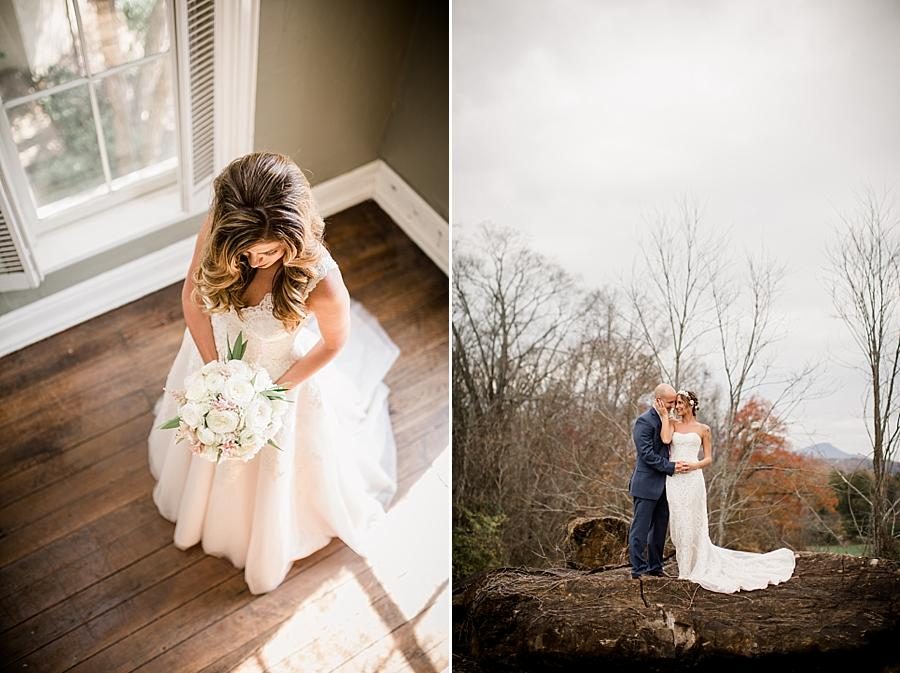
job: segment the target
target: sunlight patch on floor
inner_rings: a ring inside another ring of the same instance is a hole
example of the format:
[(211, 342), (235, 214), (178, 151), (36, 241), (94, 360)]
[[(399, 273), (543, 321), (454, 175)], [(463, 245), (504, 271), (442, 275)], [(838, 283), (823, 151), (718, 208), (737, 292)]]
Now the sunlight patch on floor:
[(334, 565), (334, 573), (327, 582), (326, 592), (315, 590), (316, 600), (305, 599), (265, 645), (234, 670), (239, 673), (286, 673), (294, 671), (330, 671), (341, 667), (344, 671), (436, 670), (428, 663), (432, 657), (441, 662), (445, 657), (443, 651), (429, 651), (449, 647), (449, 535), (450, 529), (449, 450), (445, 449), (402, 498), (393, 504), (382, 525), (373, 534), (373, 552), (365, 560), (346, 548), (322, 562), (322, 571)]

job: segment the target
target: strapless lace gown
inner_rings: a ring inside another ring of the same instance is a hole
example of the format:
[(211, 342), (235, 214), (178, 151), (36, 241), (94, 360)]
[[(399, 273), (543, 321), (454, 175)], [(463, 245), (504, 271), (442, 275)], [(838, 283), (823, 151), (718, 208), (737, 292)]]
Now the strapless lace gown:
[[(707, 495), (703, 469), (666, 476), (666, 495), (670, 513), (669, 531), (676, 553), (679, 577), (698, 583), (708, 590), (723, 593), (760, 589), (786, 581), (792, 576), (795, 566), (795, 556), (792, 550), (784, 548), (765, 553), (755, 553), (728, 549), (714, 545), (709, 537), (708, 524)], [(697, 462), (702, 444), (700, 436), (695, 432), (685, 433), (674, 432), (670, 449), (670, 460)]]
[[(225, 558), (243, 571), (249, 590), (255, 594), (269, 592), (282, 582), (295, 560), (310, 555), (337, 536), (358, 554), (366, 557), (370, 540), (396, 490), (396, 450), (388, 410), (388, 389), (382, 380), (400, 352), (372, 315), (353, 301), (349, 341), (335, 359), (286, 395), (291, 401), (283, 426), (275, 438), (282, 451), (268, 444), (252, 460), (211, 463), (192, 454), (185, 441), (176, 445), (174, 430), (158, 430), (158, 426), (177, 414), (177, 402), (166, 393), (156, 401), (154, 424), (149, 436), (149, 468), (156, 481), (152, 497), (162, 516), (175, 523), (174, 544), (183, 550), (200, 542), (205, 553)], [(241, 320), (234, 310), (210, 316), (220, 359), (227, 353), (227, 346), (241, 330), (248, 342), (243, 360), (261, 363), (275, 381), (320, 338), (313, 315), (290, 333), (272, 313), (272, 294), (267, 294), (258, 306), (245, 310)], [(166, 388), (183, 389), (184, 378), (204, 363), (187, 328), (167, 378)], [(337, 264), (328, 254), (317, 271), (319, 279)]]

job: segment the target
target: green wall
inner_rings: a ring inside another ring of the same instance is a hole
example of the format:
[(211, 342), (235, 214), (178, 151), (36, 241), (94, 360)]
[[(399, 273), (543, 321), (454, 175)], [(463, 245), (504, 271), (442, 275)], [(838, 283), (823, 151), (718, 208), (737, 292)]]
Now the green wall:
[(449, 40), (449, 8), (445, 3), (420, 2), (393, 109), (379, 155), (445, 219), (449, 221), (449, 90), (448, 62)]

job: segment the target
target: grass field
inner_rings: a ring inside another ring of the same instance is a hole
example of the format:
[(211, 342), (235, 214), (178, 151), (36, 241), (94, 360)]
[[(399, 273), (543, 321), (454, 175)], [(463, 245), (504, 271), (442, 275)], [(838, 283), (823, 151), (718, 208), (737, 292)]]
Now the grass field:
[(811, 550), (813, 551), (833, 553), (838, 553), (856, 556), (863, 556), (865, 551), (865, 544), (855, 544), (857, 545), (839, 546), (826, 546), (812, 547)]

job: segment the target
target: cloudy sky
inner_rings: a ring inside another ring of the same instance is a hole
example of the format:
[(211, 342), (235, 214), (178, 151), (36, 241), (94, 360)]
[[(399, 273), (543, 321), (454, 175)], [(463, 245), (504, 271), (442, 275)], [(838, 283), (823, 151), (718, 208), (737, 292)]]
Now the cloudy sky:
[(895, 0), (707, 2), (580, 1), (531, 2), (487, 0), (453, 0), (453, 226), (491, 221), (526, 231), (533, 244), (591, 286), (609, 286), (638, 267), (641, 243), (655, 212), (672, 212), (684, 197), (699, 203), (706, 226), (729, 233), (729, 258), (762, 253), (788, 268), (775, 308), (781, 333), (775, 365), (783, 370), (810, 359), (824, 363), (809, 401), (792, 414), (791, 437), (798, 447), (825, 440), (850, 453), (868, 453), (861, 408), (865, 390), (863, 374), (845, 365), (860, 359), (824, 288), (824, 250), (834, 241), (841, 214), (851, 214), (865, 188), (888, 193), (900, 215), (900, 3)]

